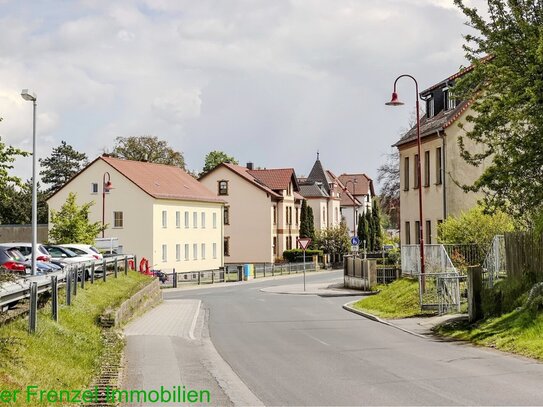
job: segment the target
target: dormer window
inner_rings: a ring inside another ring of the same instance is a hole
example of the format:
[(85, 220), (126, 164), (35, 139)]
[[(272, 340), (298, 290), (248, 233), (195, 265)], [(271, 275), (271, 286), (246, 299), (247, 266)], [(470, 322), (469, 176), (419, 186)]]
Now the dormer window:
[(449, 88), (445, 88), (443, 91), (444, 99), (444, 106), (445, 110), (447, 110), (454, 109), (456, 106), (456, 102), (455, 100), (450, 94)]
[(432, 97), (426, 101), (426, 105), (427, 117), (430, 118), (434, 117), (435, 114), (433, 113), (435, 112), (434, 107), (434, 98)]

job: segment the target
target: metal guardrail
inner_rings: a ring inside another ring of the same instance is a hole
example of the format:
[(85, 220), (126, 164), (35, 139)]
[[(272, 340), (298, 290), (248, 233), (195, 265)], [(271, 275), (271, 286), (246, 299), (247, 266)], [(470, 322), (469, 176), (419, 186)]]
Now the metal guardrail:
[[(67, 275), (77, 269), (79, 279), (83, 274), (83, 269), (87, 278), (92, 284), (97, 276), (103, 279), (110, 275), (116, 275), (120, 269), (126, 270), (129, 260), (134, 260), (136, 256), (130, 255), (117, 256), (107, 257), (102, 260), (90, 261), (83, 261), (75, 263), (66, 264), (63, 270), (42, 275), (24, 277), (16, 281), (5, 283), (0, 286), (0, 310), (13, 303), (30, 297), (32, 282), (37, 284), (38, 294), (46, 292), (51, 290), (53, 277), (57, 277), (57, 282), (65, 284)], [(81, 283), (83, 287), (85, 283), (85, 278), (81, 278)], [(105, 265), (106, 270), (105, 275), (102, 271)], [(118, 266), (121, 261), (121, 267)]]

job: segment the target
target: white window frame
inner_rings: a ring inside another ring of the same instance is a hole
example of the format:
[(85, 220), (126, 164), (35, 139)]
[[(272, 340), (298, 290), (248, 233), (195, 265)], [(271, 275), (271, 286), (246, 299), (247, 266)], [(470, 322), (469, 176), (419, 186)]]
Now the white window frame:
[(216, 229), (217, 227), (217, 213), (215, 212), (213, 212), (213, 229)]
[(198, 245), (199, 244), (195, 243), (193, 245), (193, 260), (197, 260), (198, 258)]
[(185, 261), (189, 261), (190, 259), (190, 246), (189, 244), (185, 244), (184, 246), (185, 252)]
[(185, 215), (184, 216), (185, 220), (184, 225), (185, 228), (189, 228), (190, 226), (189, 221), (190, 223), (190, 218), (189, 211), (185, 211)]
[(181, 244), (176, 244), (176, 261), (179, 262), (181, 257)]
[(94, 183), (91, 183), (91, 194), (98, 194), (99, 185), (100, 184), (92, 182)]
[(202, 260), (205, 260), (206, 250), (206, 245), (207, 244), (203, 243), (201, 245), (201, 251), (200, 255)]
[(213, 255), (213, 259), (216, 259), (217, 257), (217, 243), (213, 243), (212, 247)]
[(198, 226), (198, 212), (194, 211), (193, 214), (193, 228), (195, 228), (195, 230)]
[(205, 212), (201, 212), (201, 228), (204, 229), (206, 228), (206, 214)]
[(167, 244), (162, 244), (162, 262), (167, 262)]
[(162, 228), (167, 228), (167, 210), (162, 210)]
[[(113, 221), (114, 225), (113, 228), (115, 228), (122, 229), (124, 226), (124, 213), (121, 211), (114, 211), (113, 214)], [(120, 221), (121, 219), (120, 225), (117, 225), (116, 220), (117, 222), (116, 214), (119, 213), (121, 214)]]
[(181, 224), (180, 213), (180, 211), (176, 211), (176, 228), (180, 228)]

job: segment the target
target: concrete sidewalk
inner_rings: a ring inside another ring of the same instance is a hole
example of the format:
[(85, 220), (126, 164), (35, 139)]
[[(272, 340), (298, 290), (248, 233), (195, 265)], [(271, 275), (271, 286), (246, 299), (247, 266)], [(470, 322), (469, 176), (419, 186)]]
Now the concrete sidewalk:
[(306, 284), (305, 289), (303, 283), (266, 287), (259, 290), (263, 292), (278, 294), (303, 295), (316, 295), (324, 297), (360, 296), (375, 294), (377, 292), (367, 292), (359, 290), (343, 288), (343, 278), (339, 278), (323, 283), (318, 283)]
[(343, 305), (344, 309), (380, 323), (390, 326), (416, 336), (424, 338), (428, 338), (430, 336), (434, 336), (433, 328), (448, 321), (459, 319), (467, 319), (467, 314), (448, 314), (436, 316), (404, 318), (400, 319), (383, 319), (364, 311), (354, 308), (353, 305), (356, 301), (352, 301)]

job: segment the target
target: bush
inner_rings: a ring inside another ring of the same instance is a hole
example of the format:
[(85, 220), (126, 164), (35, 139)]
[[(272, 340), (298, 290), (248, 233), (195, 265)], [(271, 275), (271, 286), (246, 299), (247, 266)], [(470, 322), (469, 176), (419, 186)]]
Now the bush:
[[(283, 252), (283, 258), (289, 262), (293, 262), (302, 261), (303, 255), (303, 250), (299, 249), (294, 249), (290, 250), (287, 250)], [(323, 251), (321, 250), (306, 250), (306, 261), (315, 255), (320, 256), (318, 257), (323, 256)]]
[(493, 288), (484, 288), (482, 295), (482, 307), (485, 318), (492, 316), (498, 316), (512, 311), (519, 307), (523, 306), (527, 297), (527, 293), (532, 285), (525, 279), (521, 280), (507, 278), (507, 279), (497, 282)]

